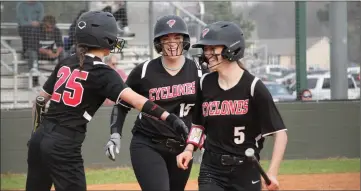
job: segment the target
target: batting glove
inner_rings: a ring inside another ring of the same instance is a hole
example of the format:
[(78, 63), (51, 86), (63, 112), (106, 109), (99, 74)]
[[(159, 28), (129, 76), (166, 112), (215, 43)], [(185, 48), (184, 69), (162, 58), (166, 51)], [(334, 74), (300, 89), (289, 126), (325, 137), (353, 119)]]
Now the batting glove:
[(188, 128), (183, 121), (184, 120), (182, 120), (175, 115), (174, 114), (170, 114), (166, 119), (166, 121), (170, 124), (171, 124), (172, 127), (175, 128), (176, 131), (181, 135), (182, 135), (183, 139), (187, 139), (185, 138), (187, 137), (189, 132)]
[[(108, 158), (113, 161), (115, 161), (115, 154), (119, 154), (119, 152), (121, 145), (121, 137), (119, 133), (113, 133), (112, 135), (111, 133), (110, 139), (106, 145), (105, 147), (106, 153), (105, 153)], [(115, 153), (114, 152), (115, 150)]]

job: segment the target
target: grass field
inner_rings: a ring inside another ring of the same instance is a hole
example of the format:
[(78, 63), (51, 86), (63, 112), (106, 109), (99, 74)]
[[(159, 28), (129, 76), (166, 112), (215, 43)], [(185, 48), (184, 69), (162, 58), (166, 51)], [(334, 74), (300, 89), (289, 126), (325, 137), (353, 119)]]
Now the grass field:
[[(360, 172), (360, 159), (326, 159), (324, 160), (287, 160), (283, 161), (280, 171), (280, 174), (304, 174), (327, 173), (335, 173), (356, 172)], [(87, 185), (96, 184), (109, 184), (118, 183), (137, 182), (133, 172), (131, 168), (123, 168), (119, 169), (115, 168), (116, 169), (96, 169), (98, 170), (87, 169), (86, 171)], [(10, 189), (24, 189), (26, 178), (26, 174), (1, 174), (1, 190)], [(198, 175), (199, 169), (199, 165), (194, 165), (192, 170), (190, 179), (196, 179)], [(269, 163), (261, 161), (262, 165), (266, 170)]]

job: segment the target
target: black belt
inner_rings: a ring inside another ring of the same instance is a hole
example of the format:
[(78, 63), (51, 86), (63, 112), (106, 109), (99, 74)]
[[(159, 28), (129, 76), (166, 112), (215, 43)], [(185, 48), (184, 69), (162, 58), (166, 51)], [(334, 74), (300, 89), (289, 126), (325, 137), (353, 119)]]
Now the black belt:
[(245, 157), (241, 157), (229, 155), (221, 155), (221, 164), (226, 166), (229, 165), (241, 165), (244, 161), (246, 159)]
[(205, 160), (214, 161), (212, 162), (219, 163), (225, 166), (229, 166), (240, 165), (246, 161), (246, 156), (239, 156), (223, 154), (216, 153), (209, 151), (205, 151), (204, 155), (208, 155)]
[(184, 147), (185, 145), (185, 143), (183, 143), (180, 141), (178, 141), (174, 139), (170, 138), (165, 139), (161, 139), (151, 138), (152, 142), (160, 144), (164, 144), (165, 146), (169, 148), (178, 149), (178, 148), (180, 149)]

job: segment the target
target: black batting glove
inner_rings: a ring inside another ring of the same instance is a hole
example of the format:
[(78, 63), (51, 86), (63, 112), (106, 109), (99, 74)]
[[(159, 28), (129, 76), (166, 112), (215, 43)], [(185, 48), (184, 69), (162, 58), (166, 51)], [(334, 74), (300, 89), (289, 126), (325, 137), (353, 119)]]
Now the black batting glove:
[(167, 121), (174, 129), (175, 127), (176, 132), (178, 133), (186, 140), (187, 137), (189, 132), (188, 128), (184, 122), (179, 118), (175, 115), (174, 114), (170, 114), (166, 119), (166, 123)]

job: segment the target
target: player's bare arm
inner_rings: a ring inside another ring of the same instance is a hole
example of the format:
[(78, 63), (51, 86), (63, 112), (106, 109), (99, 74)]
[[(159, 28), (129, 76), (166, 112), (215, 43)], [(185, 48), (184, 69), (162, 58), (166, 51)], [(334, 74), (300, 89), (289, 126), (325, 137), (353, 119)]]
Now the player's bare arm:
[(184, 122), (175, 115), (168, 112), (164, 109), (153, 102), (135, 92), (131, 89), (129, 88), (125, 88), (120, 94), (120, 99), (130, 104), (135, 108), (140, 111), (144, 113), (162, 120), (167, 122), (174, 128), (182, 135), (187, 138), (188, 133), (188, 129)]
[(268, 190), (277, 190), (279, 189), (279, 185), (278, 181), (276, 177), (277, 177), (281, 162), (282, 162), (287, 143), (288, 139), (288, 137), (286, 131), (282, 130), (273, 134), (275, 141), (274, 139), (274, 144), (272, 157), (270, 165), (267, 173), (272, 183), (271, 184), (266, 186)]
[(176, 161), (177, 159), (177, 164), (178, 168), (180, 168), (184, 170), (188, 169), (188, 165), (189, 163), (193, 158), (193, 152), (195, 148), (193, 144), (188, 144), (184, 150), (183, 152), (178, 155), (177, 156)]
[(193, 153), (197, 148), (201, 149), (203, 145), (205, 136), (204, 131), (204, 127), (200, 125), (197, 125), (193, 124), (187, 139), (187, 145), (183, 152), (177, 156), (177, 166), (182, 169), (184, 170), (188, 169), (188, 165), (191, 159), (192, 160), (193, 158)]
[[(138, 110), (141, 111), (148, 100), (148, 99), (140, 95), (131, 89), (129, 88), (125, 88), (127, 89), (124, 89), (120, 96), (120, 99), (123, 100), (131, 105)], [(154, 109), (155, 112), (161, 112), (159, 118), (165, 121), (170, 114), (165, 110), (158, 107), (156, 107), (160, 109), (158, 110)], [(155, 103), (154, 106), (156, 106)], [(154, 117), (159, 117), (157, 116), (156, 116)]]
[(285, 131), (279, 131), (274, 134), (274, 144), (272, 157), (268, 172), (269, 175), (273, 176), (277, 176), (279, 171), (280, 163), (282, 162), (286, 147), (288, 139), (287, 132)]
[(277, 177), (280, 165), (283, 159), (284, 154), (286, 147), (288, 138), (287, 135), (287, 130), (280, 114), (276, 107), (271, 95), (266, 87), (262, 82), (263, 81), (258, 81), (255, 88), (255, 97), (257, 101), (257, 107), (262, 111), (269, 111), (260, 116), (262, 121), (262, 137), (273, 136), (274, 140), (273, 152), (271, 162), (267, 173), (272, 184), (266, 186), (268, 190), (279, 190), (279, 183)]

